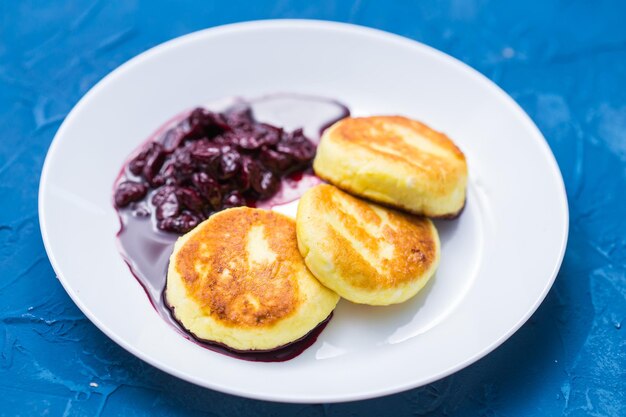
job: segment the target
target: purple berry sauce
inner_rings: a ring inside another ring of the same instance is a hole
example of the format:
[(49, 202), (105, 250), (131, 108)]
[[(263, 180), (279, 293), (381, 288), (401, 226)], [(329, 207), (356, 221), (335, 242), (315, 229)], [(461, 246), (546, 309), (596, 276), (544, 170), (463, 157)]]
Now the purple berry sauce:
[(312, 345), (328, 322), (331, 316), (299, 340), (271, 351), (236, 351), (225, 346), (196, 338), (176, 321), (164, 300), (167, 266), (175, 240), (215, 212), (228, 208), (244, 205), (268, 209), (297, 200), (307, 189), (321, 182), (312, 172), (311, 165), (321, 133), (327, 127), (350, 114), (347, 107), (333, 100), (290, 94), (278, 94), (247, 101), (239, 100), (219, 113), (200, 107), (177, 116), (162, 126), (137, 149), (126, 162), (114, 186), (113, 199), (121, 224), (117, 237), (120, 253), (145, 291), (158, 314), (187, 338), (213, 351), (250, 361), (283, 361), (293, 358)]

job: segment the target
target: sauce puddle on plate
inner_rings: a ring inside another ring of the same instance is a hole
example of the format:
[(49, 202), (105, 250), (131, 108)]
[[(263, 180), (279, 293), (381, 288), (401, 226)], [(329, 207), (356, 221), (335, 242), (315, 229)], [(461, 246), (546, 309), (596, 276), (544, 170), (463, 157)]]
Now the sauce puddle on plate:
[[(149, 191), (143, 200), (128, 204), (123, 208), (117, 208), (121, 226), (117, 236), (119, 251), (133, 274), (142, 286), (158, 314), (183, 336), (208, 349), (230, 356), (246, 360), (268, 362), (288, 360), (298, 355), (313, 344), (330, 319), (331, 315), (301, 339), (271, 351), (237, 351), (220, 344), (198, 339), (177, 322), (165, 301), (164, 293), (168, 263), (175, 241), (184, 231), (177, 232), (159, 230), (171, 226), (161, 223), (160, 229), (157, 217), (158, 208), (149, 203), (159, 191)], [(249, 108), (256, 121), (279, 127), (288, 132), (299, 129), (303, 130), (304, 136), (317, 145), (323, 130), (337, 121), (350, 115), (348, 108), (335, 100), (292, 94), (277, 94), (247, 101), (235, 100), (223, 106), (208, 106), (209, 110), (222, 111), (227, 114), (231, 111), (241, 111)], [(312, 172), (309, 163), (281, 177), (269, 198), (242, 197), (240, 194), (233, 204), (269, 209), (297, 200), (308, 189), (321, 182)], [(130, 167), (144, 149), (155, 143), (173, 148), (180, 145), (181, 140), (175, 138), (179, 129), (188, 129), (187, 121), (193, 113), (189, 111), (176, 116), (161, 127), (136, 150), (125, 164), (115, 184), (117, 190), (122, 182), (138, 182), (142, 181), (136, 173), (145, 167)], [(189, 215), (191, 224), (175, 223), (170, 231), (180, 227), (189, 228), (203, 219)], [(162, 212), (172, 208), (166, 205)], [(167, 170), (164, 165), (160, 171)]]

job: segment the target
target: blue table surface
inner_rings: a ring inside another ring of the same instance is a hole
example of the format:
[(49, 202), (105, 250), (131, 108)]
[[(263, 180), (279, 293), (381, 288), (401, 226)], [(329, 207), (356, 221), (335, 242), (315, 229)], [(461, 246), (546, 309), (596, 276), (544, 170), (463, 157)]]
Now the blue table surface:
[[(383, 415), (510, 416), (559, 415), (626, 416), (626, 339), (622, 325), (626, 311), (626, 212), (626, 2), (620, 1), (370, 1), (171, 1), (28, 1), (0, 1), (0, 416), (30, 415), (70, 416), (236, 416), (286, 415), (309, 416)], [(37, 197), (39, 177), (47, 149), (61, 122), (83, 94), (110, 71), (137, 54), (164, 41), (197, 30), (226, 23), (266, 18), (311, 18), (350, 22), (390, 31), (429, 44), (473, 66), (507, 91), (529, 114), (545, 136), (558, 161), (567, 189), (571, 218), (568, 249), (556, 283), (537, 312), (515, 335), (491, 354), (460, 372), (427, 386), (391, 396), (359, 402), (327, 405), (294, 405), (248, 400), (204, 389), (165, 374), (129, 354), (101, 333), (75, 306), (56, 279), (43, 247), (38, 224)]]

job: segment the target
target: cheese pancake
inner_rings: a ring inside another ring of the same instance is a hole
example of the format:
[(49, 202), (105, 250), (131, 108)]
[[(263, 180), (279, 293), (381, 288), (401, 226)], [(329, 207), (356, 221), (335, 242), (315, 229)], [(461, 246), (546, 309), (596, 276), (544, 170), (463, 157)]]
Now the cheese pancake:
[(223, 344), (235, 350), (273, 350), (303, 337), (331, 314), (339, 299), (338, 295), (320, 284), (307, 269), (297, 247), (295, 224), (293, 219), (275, 212), (245, 207), (223, 210), (213, 215), (177, 241), (170, 259), (167, 280), (166, 299), (176, 319), (197, 338)]
[(452, 218), (458, 216), (465, 205), (467, 177), (467, 165), (464, 155), (447, 136), (419, 122), (400, 116), (375, 116), (342, 119), (326, 130), (321, 139), (313, 166), (316, 174), (327, 181), (355, 195), (416, 214), (440, 218)]
[(356, 303), (375, 305), (388, 305), (402, 302), (414, 296), (435, 273), (440, 257), (440, 244), (437, 232), (432, 222), (427, 218), (414, 216), (377, 205), (352, 196), (331, 185), (324, 184), (311, 189), (304, 194), (299, 203), (296, 222), (298, 246), (308, 268), (320, 282), (344, 298)]

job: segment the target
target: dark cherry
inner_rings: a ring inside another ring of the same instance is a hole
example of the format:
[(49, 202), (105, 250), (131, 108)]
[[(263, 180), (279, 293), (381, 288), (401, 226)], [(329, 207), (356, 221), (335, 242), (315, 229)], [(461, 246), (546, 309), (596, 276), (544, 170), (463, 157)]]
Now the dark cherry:
[(252, 178), (258, 176), (260, 172), (260, 168), (258, 163), (248, 156), (242, 157), (242, 162), (241, 171), (238, 177), (237, 185), (240, 190), (244, 192), (248, 190), (251, 186)]
[(175, 186), (167, 185), (162, 187), (161, 187), (152, 195), (151, 202), (154, 206), (159, 206), (164, 203), (167, 197), (171, 194), (175, 192), (176, 188)]
[(249, 105), (243, 104), (238, 104), (231, 108), (225, 115), (227, 123), (234, 128), (237, 129), (245, 128), (253, 124), (254, 122), (252, 110)]
[(186, 121), (187, 123), (187, 130), (183, 137), (184, 140), (196, 139), (201, 137), (205, 135), (205, 128), (208, 123), (206, 111), (201, 108), (196, 108), (191, 112)]
[(233, 150), (229, 150), (220, 156), (218, 171), (218, 177), (221, 179), (228, 179), (233, 177), (238, 172), (241, 167), (241, 155), (237, 151)]
[(191, 112), (187, 119), (188, 127), (189, 130), (184, 139), (189, 140), (205, 137), (211, 138), (216, 136), (231, 129), (223, 115), (206, 110), (202, 108), (197, 108)]
[(185, 146), (175, 150), (173, 154), (173, 164), (176, 170), (184, 170), (189, 171), (193, 170), (194, 163), (191, 156), (191, 150), (189, 146)]
[(178, 183), (183, 183), (189, 180), (194, 171), (196, 163), (192, 160), (189, 147), (183, 147), (178, 149), (174, 152), (172, 157), (173, 171), (173, 175), (176, 179)]
[(162, 167), (165, 160), (165, 153), (162, 146), (158, 143), (154, 143), (146, 158), (144, 166), (142, 170), (143, 177), (149, 182), (147, 183), (153, 184), (154, 179)]
[(222, 195), (219, 183), (205, 172), (197, 172), (192, 175), (192, 183), (199, 192), (216, 211), (221, 207)]
[(146, 159), (151, 150), (153, 146), (154, 142), (151, 142), (144, 147), (128, 164), (129, 171), (133, 174), (137, 176), (141, 175), (142, 172), (145, 165)]
[(215, 160), (222, 153), (220, 145), (210, 141), (207, 139), (202, 139), (193, 143), (193, 145), (190, 150), (190, 155), (193, 161), (201, 163), (209, 163)]
[(131, 203), (138, 201), (144, 198), (147, 192), (147, 186), (141, 183), (133, 181), (124, 181), (118, 185), (116, 190), (114, 196), (115, 205), (119, 208), (125, 207)]
[(231, 130), (232, 128), (228, 123), (226, 119), (223, 114), (213, 112), (205, 110), (204, 127), (204, 132), (207, 137), (211, 138), (223, 133)]
[(246, 205), (246, 200), (242, 193), (238, 191), (233, 191), (225, 196), (222, 202), (222, 208), (224, 209), (242, 206)]
[(155, 213), (157, 220), (161, 220), (177, 216), (180, 212), (182, 208), (175, 191), (167, 194), (160, 204), (156, 206), (156, 213)]
[(163, 146), (166, 152), (170, 153), (177, 149), (183, 141), (186, 131), (184, 127), (183, 128), (184, 123), (182, 123), (177, 126), (169, 130), (161, 137), (160, 142)]
[(240, 131), (242, 132), (232, 133), (228, 135), (225, 135), (221, 138), (223, 142), (233, 145), (243, 150), (253, 150), (260, 146), (258, 138), (253, 135), (253, 133), (245, 131)]
[(246, 150), (255, 150), (263, 146), (274, 145), (279, 142), (282, 135), (282, 129), (267, 124), (257, 123), (247, 129), (233, 132), (228, 137), (231, 142), (240, 148)]
[(283, 134), (283, 129), (264, 123), (259, 123), (254, 126), (254, 132), (256, 136), (260, 137), (260, 145), (273, 145), (277, 144), (280, 140)]
[(159, 174), (154, 177), (151, 182), (150, 185), (154, 187), (159, 187), (165, 185), (167, 181), (167, 178), (162, 175)]
[(186, 211), (174, 217), (170, 217), (163, 219), (158, 222), (158, 227), (163, 230), (176, 233), (182, 234), (186, 233), (191, 230), (199, 224), (201, 220), (198, 216), (190, 212)]
[(180, 203), (189, 210), (194, 213), (202, 213), (206, 204), (199, 194), (195, 189), (186, 187), (181, 187), (176, 190), (176, 195)]
[(267, 148), (262, 150), (259, 157), (262, 164), (274, 172), (279, 174), (287, 171), (293, 168), (294, 162), (294, 158), (288, 154), (282, 153), (272, 149)]
[(166, 161), (163, 165), (159, 173), (153, 178), (151, 185), (154, 187), (159, 187), (166, 184), (169, 185), (175, 185), (179, 184), (179, 179), (177, 176), (176, 168), (172, 159), (166, 159)]
[(284, 134), (280, 142), (276, 145), (276, 149), (280, 152), (291, 156), (298, 161), (303, 162), (311, 160), (315, 155), (316, 149), (314, 144), (304, 136), (302, 129), (298, 129), (290, 134)]
[(266, 198), (272, 196), (278, 189), (280, 185), (280, 180), (278, 176), (271, 171), (265, 170), (255, 177), (252, 178), (251, 184), (253, 189), (258, 193), (260, 198)]

